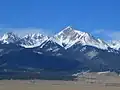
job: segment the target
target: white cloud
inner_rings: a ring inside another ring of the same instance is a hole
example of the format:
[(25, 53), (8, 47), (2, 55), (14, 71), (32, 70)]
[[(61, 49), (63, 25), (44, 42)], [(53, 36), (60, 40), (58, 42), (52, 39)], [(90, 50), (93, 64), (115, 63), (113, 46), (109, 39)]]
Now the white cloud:
[(110, 34), (108, 31), (108, 36), (112, 38), (110, 39), (116, 40), (120, 40), (120, 31), (112, 31)]
[(103, 29), (98, 29), (100, 30), (95, 30), (91, 33), (94, 34), (100, 34), (106, 31)]
[(38, 33), (40, 33), (46, 35), (52, 35), (52, 31), (50, 30), (43, 29), (39, 28), (0, 28), (0, 35), (1, 35), (7, 32), (13, 32), (19, 35), (23, 36), (27, 34)]
[(103, 38), (109, 40), (107, 39), (112, 40), (120, 40), (120, 31), (116, 30), (110, 30), (98, 29), (100, 30), (96, 30), (92, 32), (93, 35), (103, 37)]

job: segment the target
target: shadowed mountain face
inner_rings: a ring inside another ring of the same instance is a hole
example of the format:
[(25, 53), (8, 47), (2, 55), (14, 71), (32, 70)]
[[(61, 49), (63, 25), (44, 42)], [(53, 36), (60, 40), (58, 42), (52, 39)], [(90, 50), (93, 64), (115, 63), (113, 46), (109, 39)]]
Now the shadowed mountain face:
[[(36, 71), (36, 70), (41, 71), (41, 70), (69, 71), (75, 71), (75, 72), (80, 70), (103, 71), (110, 70), (119, 71), (120, 67), (120, 51), (110, 47), (108, 44), (103, 41), (99, 39), (97, 39), (91, 35), (87, 33), (75, 30), (73, 28), (69, 27), (67, 27), (59, 33), (52, 37), (49, 37), (49, 38), (40, 34), (29, 35), (21, 39), (11, 33), (10, 32), (9, 37), (4, 35), (4, 38), (0, 39), (0, 70), (6, 70), (4, 69), (14, 70), (18, 70), (16, 71), (23, 70), (28, 70), (31, 68)], [(43, 37), (43, 41), (42, 39)]]
[[(42, 49), (39, 47), (28, 49), (12, 44), (10, 45), (7, 44), (6, 46), (2, 44), (5, 47), (1, 47), (4, 49), (1, 49), (0, 64), (0, 68), (3, 69), (12, 69), (14, 70), (22, 68), (24, 69), (28, 68), (32, 68), (48, 70), (62, 70), (69, 71), (76, 70), (74, 71), (83, 70), (99, 71), (114, 70), (119, 70), (120, 68), (120, 55), (118, 52), (114, 53), (113, 52), (109, 52), (106, 50), (102, 50), (94, 47), (77, 45), (77, 44), (66, 50), (61, 47), (60, 46), (56, 46), (56, 44), (50, 43), (46, 45), (48, 46), (47, 47), (43, 47)], [(56, 49), (47, 50), (51, 47), (55, 45), (57, 48), (59, 47), (59, 50), (54, 50)], [(27, 68), (24, 68), (25, 67)]]

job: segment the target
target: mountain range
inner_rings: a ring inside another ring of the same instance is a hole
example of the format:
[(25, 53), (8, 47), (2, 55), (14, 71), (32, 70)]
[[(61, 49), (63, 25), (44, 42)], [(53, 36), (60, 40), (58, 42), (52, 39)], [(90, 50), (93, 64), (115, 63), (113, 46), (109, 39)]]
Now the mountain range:
[(108, 71), (106, 70), (115, 71), (119, 71), (120, 67), (120, 41), (115, 41), (107, 42), (103, 40), (97, 38), (86, 32), (83, 32), (75, 29), (70, 26), (69, 26), (64, 29), (58, 33), (51, 37), (43, 35), (39, 33), (33, 34), (29, 34), (23, 37), (17, 35), (12, 32), (9, 32), (3, 35), (4, 36), (0, 38), (0, 69), (1, 71), (8, 70), (15, 70), (19, 71), (24, 70), (24, 71), (33, 70), (38, 70), (67, 71), (71, 71), (75, 72), (80, 70), (101, 71)]
[(70, 26), (67, 27), (57, 34), (51, 37), (43, 35), (39, 33), (31, 34), (26, 35), (22, 37), (17, 35), (18, 34), (14, 34), (14, 32), (9, 32), (3, 35), (0, 39), (1, 43), (4, 44), (14, 43), (14, 44), (16, 43), (26, 48), (33, 48), (39, 46), (43, 43), (47, 41), (51, 41), (50, 40), (57, 43), (58, 44), (62, 47), (66, 48), (65, 49), (69, 48), (75, 44), (78, 43), (82, 44), (83, 46), (86, 45), (96, 47), (100, 49), (108, 49), (108, 47), (111, 48), (118, 50), (119, 50), (120, 46), (120, 41), (118, 40), (119, 41), (115, 41), (107, 42), (100, 39), (96, 38), (90, 34), (88, 33), (77, 30), (76, 30)]

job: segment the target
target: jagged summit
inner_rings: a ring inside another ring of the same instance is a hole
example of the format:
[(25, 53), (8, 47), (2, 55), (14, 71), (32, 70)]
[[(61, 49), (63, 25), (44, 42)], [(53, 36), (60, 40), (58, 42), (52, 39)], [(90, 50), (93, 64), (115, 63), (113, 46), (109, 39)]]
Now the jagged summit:
[(98, 39), (97, 39), (90, 34), (88, 33), (77, 30), (70, 26), (67, 27), (53, 37), (57, 39), (57, 41), (59, 41), (65, 48), (65, 49), (69, 48), (74, 45), (74, 44), (79, 43), (83, 45), (87, 45), (92, 46), (103, 49), (107, 49), (108, 47), (108, 45), (107, 44), (102, 42), (102, 40)]
[(67, 26), (67, 27), (62, 30), (74, 30), (72, 26)]
[(16, 41), (20, 40), (20, 36), (19, 38), (17, 34), (16, 36), (16, 34), (12, 32), (7, 32), (9, 33), (5, 33), (0, 40), (1, 41), (4, 43), (8, 44), (11, 43), (18, 42)]
[(54, 36), (60, 43), (64, 45), (66, 49), (70, 47), (77, 42), (79, 37), (81, 37), (79, 36), (85, 33), (83, 32), (81, 32), (74, 29), (70, 26), (67, 27)]
[(39, 33), (34, 33), (36, 34), (29, 34), (23, 37), (20, 41), (22, 46), (24, 46), (26, 48), (31, 48), (39, 46), (45, 41), (49, 38), (48, 37), (43, 35)]
[(60, 31), (57, 35), (59, 35), (65, 33), (70, 33), (74, 32), (81, 33), (86, 33), (75, 29), (71, 26), (67, 26), (67, 27)]
[(20, 37), (14, 33), (13, 32), (9, 32), (7, 33), (6, 33), (2, 36), (0, 40), (3, 44), (16, 43), (26, 48), (31, 48), (36, 47), (40, 45), (42, 44), (40, 43), (43, 43), (46, 39), (47, 41), (48, 37), (43, 35), (39, 33), (25, 35), (24, 37)]

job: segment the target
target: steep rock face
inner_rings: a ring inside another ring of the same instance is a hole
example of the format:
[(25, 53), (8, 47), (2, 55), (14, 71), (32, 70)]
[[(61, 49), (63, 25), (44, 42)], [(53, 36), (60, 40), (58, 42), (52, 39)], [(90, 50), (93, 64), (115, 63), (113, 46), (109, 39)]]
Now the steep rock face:
[(34, 52), (38, 53), (39, 54), (43, 54), (55, 56), (62, 56), (65, 52), (65, 51), (64, 47), (63, 47), (56, 42), (51, 38), (47, 40), (38, 47), (34, 48)]

